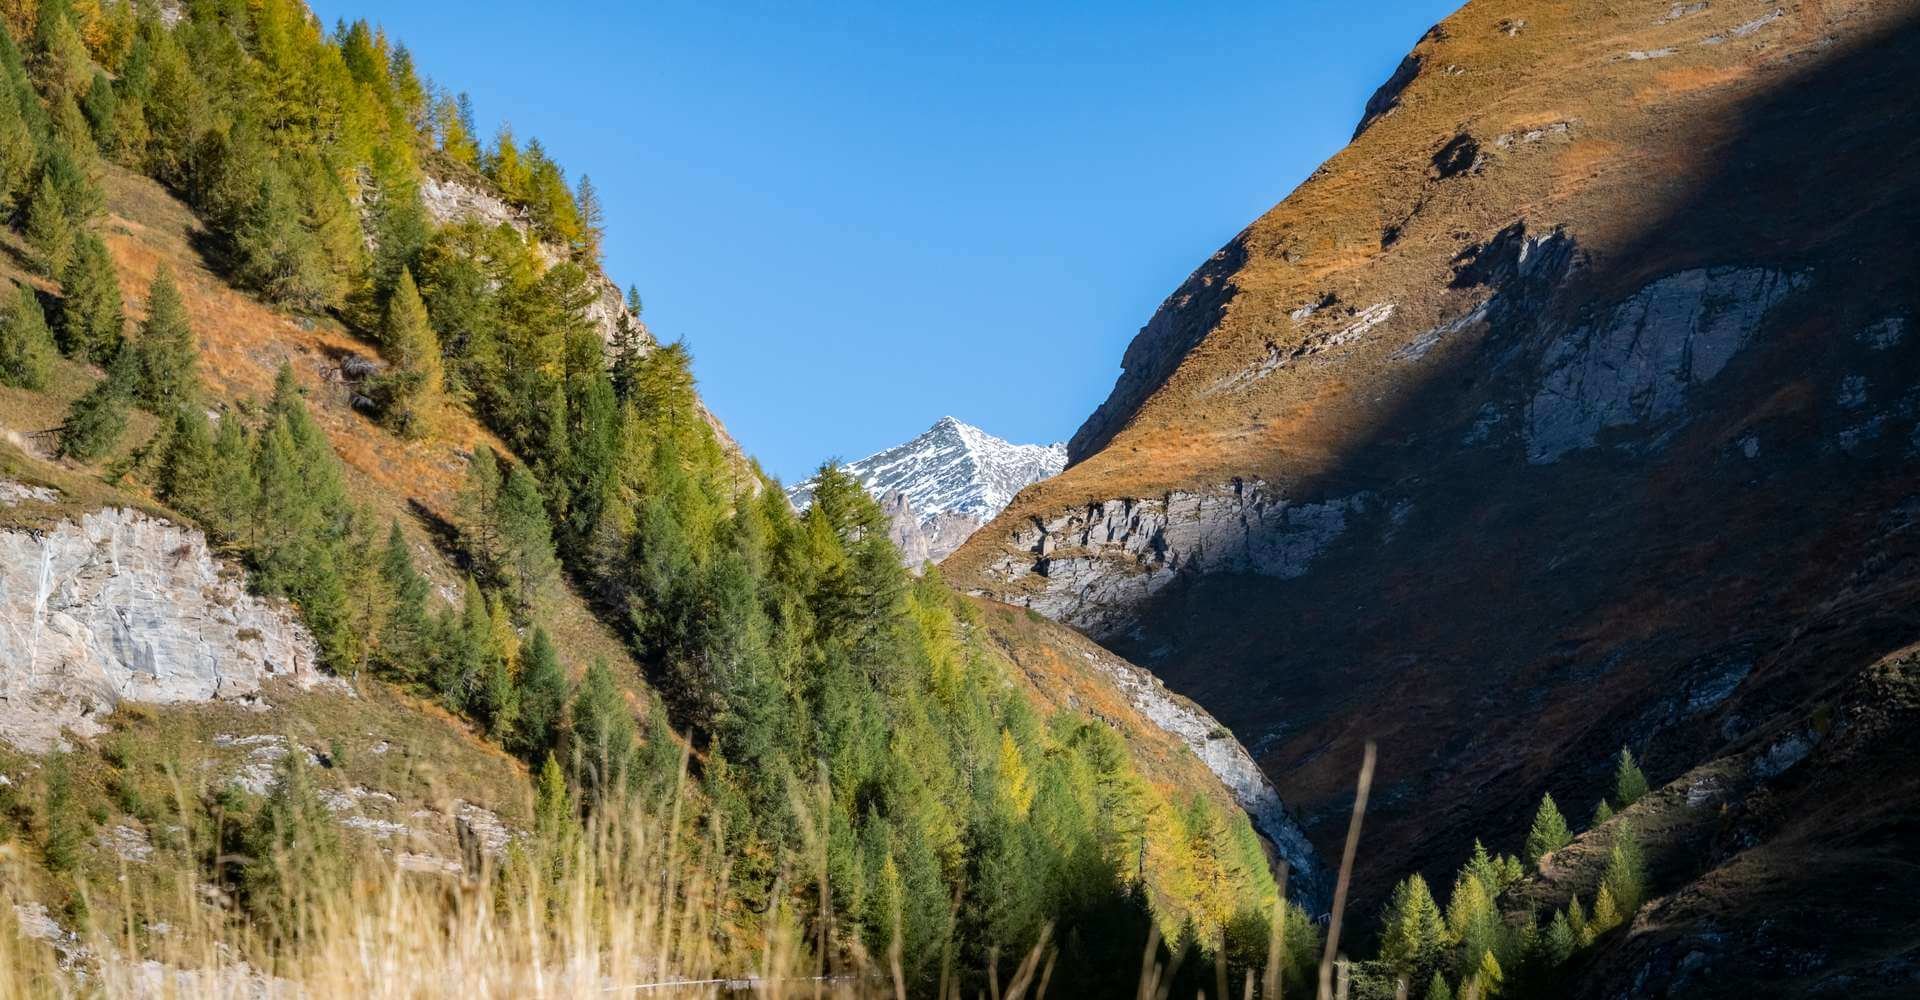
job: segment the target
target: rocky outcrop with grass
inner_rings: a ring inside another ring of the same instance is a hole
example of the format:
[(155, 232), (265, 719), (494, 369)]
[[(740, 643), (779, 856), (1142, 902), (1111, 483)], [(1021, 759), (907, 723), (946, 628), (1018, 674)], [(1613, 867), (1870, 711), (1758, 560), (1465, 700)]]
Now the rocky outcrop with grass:
[[(313, 642), (293, 611), (248, 593), (240, 570), (214, 557), (201, 533), (129, 508), (106, 508), (38, 527), (0, 530), (0, 739), (22, 749), (43, 750), (59, 742), (64, 729), (88, 736), (104, 731), (103, 718), (122, 702), (166, 703), (258, 700), (263, 683), (279, 677), (307, 687), (320, 680)], [(0, 483), (0, 497), (23, 496), (30, 502), (49, 502), (55, 495), (47, 489)]]

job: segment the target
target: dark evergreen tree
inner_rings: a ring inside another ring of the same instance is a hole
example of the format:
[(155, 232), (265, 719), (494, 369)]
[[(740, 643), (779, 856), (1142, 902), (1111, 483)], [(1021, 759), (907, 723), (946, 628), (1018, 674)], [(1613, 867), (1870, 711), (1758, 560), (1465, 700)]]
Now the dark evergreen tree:
[(0, 325), (0, 384), (35, 390), (44, 389), (51, 377), (57, 353), (41, 307), (33, 290), (25, 285), (19, 287)]
[(163, 264), (156, 272), (148, 294), (148, 315), (136, 344), (141, 368), (140, 386), (137, 394), (140, 402), (153, 413), (166, 413), (196, 405), (199, 395), (198, 368), (199, 349), (170, 269)]
[(57, 330), (61, 348), (68, 356), (104, 365), (117, 354), (122, 346), (124, 322), (122, 301), (113, 260), (103, 241), (91, 232), (80, 237), (70, 261), (61, 275), (63, 295), (59, 302)]
[(1630, 750), (1624, 746), (1620, 752), (1616, 768), (1614, 801), (1623, 809), (1637, 801), (1648, 792), (1647, 780)]
[(61, 456), (84, 462), (93, 461), (103, 456), (115, 446), (124, 432), (130, 405), (138, 379), (137, 360), (130, 351), (122, 350), (116, 357), (105, 379), (74, 401), (68, 410), (61, 428), (59, 449)]
[(75, 237), (74, 226), (58, 186), (51, 175), (44, 172), (27, 208), (25, 233), (35, 268), (39, 273), (50, 277), (61, 275), (72, 256)]
[(1571, 842), (1572, 836), (1565, 821), (1550, 794), (1543, 794), (1526, 841), (1526, 856), (1531, 863), (1538, 864), (1544, 856), (1565, 846)]
[(571, 710), (571, 745), (569, 755), (573, 780), (589, 804), (597, 804), (626, 788), (635, 775), (636, 738), (633, 718), (605, 660), (596, 659), (583, 677), (574, 695)]
[(525, 760), (549, 759), (560, 749), (568, 691), (566, 678), (553, 645), (544, 629), (536, 627), (523, 653), (518, 680), (519, 730), (519, 751)]

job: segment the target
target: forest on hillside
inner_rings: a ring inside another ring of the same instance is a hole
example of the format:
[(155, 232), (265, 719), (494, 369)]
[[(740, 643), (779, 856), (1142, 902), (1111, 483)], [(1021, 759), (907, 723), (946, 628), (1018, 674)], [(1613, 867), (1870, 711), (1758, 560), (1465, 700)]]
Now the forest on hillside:
[[(638, 815), (652, 818), (714, 890), (723, 915), (706, 932), (740, 942), (798, 941), (819, 969), (888, 969), (897, 989), (918, 995), (1018, 978), (1044, 952), (1049, 975), (1090, 995), (1125, 995), (1142, 979), (1142, 955), (1176, 968), (1187, 993), (1227, 982), (1303, 991), (1323, 971), (1322, 932), (1301, 908), (1283, 902), (1264, 849), (1244, 815), (1149, 786), (1114, 729), (1086, 713), (1039, 711), (987, 649), (973, 610), (932, 571), (917, 578), (901, 566), (879, 505), (847, 474), (823, 464), (807, 512), (721, 442), (702, 411), (683, 345), (654, 346), (638, 327), (636, 293), (610, 342), (587, 319), (604, 221), (591, 186), (504, 126), (483, 143), (468, 100), (421, 78), (406, 49), (364, 21), (324, 29), (297, 0), (191, 0), (178, 9), (121, 0), (12, 0), (0, 46), (0, 204), (48, 291), (22, 285), (5, 299), (0, 381), (36, 390), (59, 355), (100, 369), (60, 424), (61, 457), (165, 503), (248, 568), (253, 589), (295, 604), (332, 673), (429, 697), (523, 763), (535, 789), (537, 819), (497, 882), (504, 896), (538, 885), (555, 900), (608, 857), (579, 847)], [(162, 269), (149, 288), (122, 289), (101, 230), (108, 212), (99, 177), (111, 166), (155, 178), (196, 211), (211, 237), (202, 251), (222, 276), (279, 309), (342, 324), (382, 359), (353, 389), (368, 433), (432, 444), (448, 412), (472, 412), (506, 447), (474, 449), (446, 546), (467, 579), (457, 601), (438, 598), (397, 523), (379, 523), (345, 486), (339, 458), (290, 368), (267, 399), (213, 399), (200, 379), (201, 350), (174, 277)], [(1378, 959), (1340, 966), (1353, 994), (1390, 996), (1401, 980), (1425, 997), (1549, 996), (1575, 955), (1630, 916), (1644, 891), (1644, 862), (1629, 824), (1612, 821), (1608, 870), (1589, 895), (1542, 919), (1502, 909), (1534, 865), (1573, 836), (1550, 798), (1522, 852), (1469, 858), (1442, 906), (1421, 877), (1408, 877), (1379, 921)], [(293, 949), (315, 933), (302, 915), (325, 893), (363, 877), (293, 754), (269, 796), (132, 801), (148, 819), (205, 836), (205, 877), (240, 901), (232, 916)], [(544, 617), (562, 589), (580, 594), (623, 636), (644, 676), (625, 679), (557, 644)], [(492, 192), (521, 213), (524, 225), (433, 221), (420, 197), (430, 175)], [(59, 872), (82, 821), (54, 778), (14, 832)], [(124, 459), (105, 463), (139, 411), (160, 428)], [(1623, 757), (1616, 807), (1646, 794), (1631, 757)], [(630, 680), (659, 693), (657, 704), (629, 703)]]

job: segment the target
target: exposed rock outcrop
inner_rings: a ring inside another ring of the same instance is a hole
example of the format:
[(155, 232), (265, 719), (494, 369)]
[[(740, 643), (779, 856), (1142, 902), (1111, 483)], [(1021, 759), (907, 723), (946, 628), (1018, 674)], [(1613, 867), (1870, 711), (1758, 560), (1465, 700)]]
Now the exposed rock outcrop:
[(1103, 651), (1089, 650), (1085, 655), (1089, 666), (1109, 678), (1140, 713), (1162, 730), (1178, 738), (1218, 778), (1287, 865), (1289, 895), (1317, 914), (1330, 898), (1329, 876), (1302, 830), (1288, 812), (1277, 790), (1240, 742), (1210, 714), (1194, 702), (1171, 691), (1149, 671)]
[(1806, 279), (1755, 266), (1687, 270), (1655, 281), (1588, 323), (1552, 340), (1545, 350), (1539, 387), (1526, 409), (1527, 458), (1534, 463), (1552, 462), (1568, 452), (1597, 445), (1604, 430), (1627, 427), (1652, 427), (1679, 416), (1691, 391), (1715, 377), (1756, 332), (1769, 312)]
[(1217, 490), (1203, 493), (1175, 491), (1153, 499), (1123, 499), (1094, 504), (1044, 522), (1036, 520), (1013, 529), (1012, 546), (1027, 555), (1008, 555), (989, 570), (999, 580), (1025, 590), (1002, 596), (1096, 635), (1109, 635), (1129, 629), (1139, 606), (1186, 573), (1249, 573), (1286, 579), (1302, 576), (1316, 557), (1346, 531), (1350, 517), (1371, 505), (1375, 499), (1367, 493), (1312, 503), (1291, 502), (1261, 482), (1237, 480)]
[(320, 680), (312, 640), (291, 609), (248, 594), (240, 571), (212, 557), (202, 534), (130, 509), (107, 508), (39, 530), (13, 529), (0, 532), (0, 740), (36, 751), (57, 743), (63, 727), (87, 736), (103, 730), (100, 719), (122, 701), (163, 703), (255, 698), (268, 678), (286, 678), (306, 687)]

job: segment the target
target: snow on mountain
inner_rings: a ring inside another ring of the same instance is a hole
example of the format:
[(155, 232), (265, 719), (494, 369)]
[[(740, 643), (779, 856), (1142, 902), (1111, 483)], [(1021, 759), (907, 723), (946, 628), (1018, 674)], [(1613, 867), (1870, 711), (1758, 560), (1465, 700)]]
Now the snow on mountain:
[[(949, 416), (910, 441), (848, 464), (844, 467), (876, 498), (883, 500), (895, 522), (895, 540), (910, 560), (922, 554), (936, 561), (1005, 508), (1023, 487), (1060, 473), (1068, 460), (1065, 445), (1014, 444)], [(815, 479), (809, 479), (787, 490), (792, 503), (801, 510), (810, 504)]]

